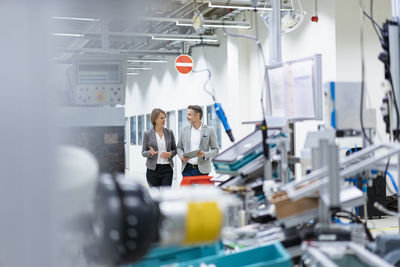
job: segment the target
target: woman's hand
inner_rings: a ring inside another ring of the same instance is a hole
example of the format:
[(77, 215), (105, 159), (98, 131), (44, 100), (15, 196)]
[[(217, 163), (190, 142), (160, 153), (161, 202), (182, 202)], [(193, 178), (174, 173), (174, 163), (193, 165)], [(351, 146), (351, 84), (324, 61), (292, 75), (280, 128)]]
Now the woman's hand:
[(162, 152), (160, 157), (163, 159), (167, 159), (171, 157), (172, 155), (172, 153), (170, 152)]
[(150, 148), (150, 155), (153, 156), (157, 154), (159, 152), (154, 151), (154, 150), (151, 146)]
[(202, 158), (206, 155), (205, 154), (204, 151), (200, 151), (197, 153), (197, 157)]

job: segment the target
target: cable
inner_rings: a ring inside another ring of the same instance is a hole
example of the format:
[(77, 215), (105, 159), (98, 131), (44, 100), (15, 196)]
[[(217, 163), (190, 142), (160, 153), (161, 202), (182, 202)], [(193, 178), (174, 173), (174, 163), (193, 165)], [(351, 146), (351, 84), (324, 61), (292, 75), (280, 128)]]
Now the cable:
[(376, 30), (376, 26), (382, 33), (382, 28), (380, 26), (373, 18), (373, 0), (370, 0), (370, 15), (368, 15), (364, 10), (364, 15), (368, 18), (369, 18), (376, 33), (379, 39), (381, 40), (382, 38), (379, 34), (377, 28)]
[(361, 57), (361, 89), (360, 110), (360, 123), (362, 132), (364, 139), (368, 141), (369, 145), (374, 144), (371, 140), (367, 135), (365, 130), (363, 118), (363, 102), (365, 86), (365, 68), (364, 47), (364, 33), (363, 35), (364, 27), (364, 0), (360, 0), (360, 37)]
[(216, 101), (215, 96), (214, 89), (212, 86), (212, 92), (208, 90), (207, 89), (207, 84), (210, 82), (211, 78), (211, 71), (207, 68), (208, 69), (194, 70), (191, 72), (196, 73), (207, 72), (208, 74), (208, 78), (206, 82), (205, 82), (203, 86), (203, 90), (211, 96), (214, 102)]
[[(336, 211), (333, 215), (332, 213), (332, 217), (340, 217), (349, 219), (353, 221), (353, 222), (357, 222), (363, 225), (364, 227), (365, 232), (369, 241), (374, 241), (374, 239), (368, 227), (360, 218), (360, 217), (351, 212), (345, 210), (341, 210), (337, 212)], [(350, 217), (348, 216), (337, 214), (338, 213), (344, 213), (348, 215), (350, 215)]]
[(208, 74), (208, 78), (206, 82), (205, 82), (203, 86), (203, 90), (211, 96), (214, 102), (214, 108), (216, 113), (218, 117), (222, 123), (229, 138), (231, 142), (234, 142), (234, 137), (232, 133), (232, 131), (229, 125), (228, 121), (221, 104), (216, 102), (215, 93), (214, 87), (212, 87), (212, 92), (208, 90), (207, 89), (207, 84), (210, 82), (211, 78), (211, 72), (209, 67), (208, 64), (207, 54), (203, 46), (203, 51), (205, 58), (207, 67), (206, 69), (198, 70), (193, 70), (194, 73), (197, 73), (206, 71)]
[(379, 203), (375, 201), (373, 206), (378, 210), (388, 215), (399, 217), (400, 217), (400, 213), (398, 213), (391, 211), (387, 209)]
[(397, 122), (396, 132), (394, 133), (393, 138), (394, 141), (398, 140), (399, 142), (400, 124), (400, 119), (399, 110), (396, 98), (396, 94), (395, 93), (392, 79), (392, 75), (390, 69), (390, 65), (389, 67), (386, 63), (385, 65), (389, 70), (389, 80), (391, 87), (391, 91), (393, 95), (393, 101), (395, 106)]
[(364, 15), (370, 20), (375, 32), (376, 32), (377, 35), (379, 39), (382, 39), (381, 35), (378, 31), (377, 28), (381, 31), (382, 31), (382, 29), (378, 23), (373, 19), (373, 17), (364, 11)]
[[(390, 164), (390, 158), (389, 156), (387, 163), (385, 167), (385, 170), (383, 174), (385, 181), (386, 183), (386, 175), (388, 175), (388, 168)], [(396, 190), (396, 185), (394, 184), (393, 184), (395, 188)], [(386, 186), (388, 188), (389, 188), (387, 184)], [(392, 181), (393, 183), (393, 180)]]
[(386, 174), (389, 176), (394, 187), (397, 194), (399, 192), (398, 189), (398, 188), (395, 182), (394, 178), (390, 172), (386, 171)]

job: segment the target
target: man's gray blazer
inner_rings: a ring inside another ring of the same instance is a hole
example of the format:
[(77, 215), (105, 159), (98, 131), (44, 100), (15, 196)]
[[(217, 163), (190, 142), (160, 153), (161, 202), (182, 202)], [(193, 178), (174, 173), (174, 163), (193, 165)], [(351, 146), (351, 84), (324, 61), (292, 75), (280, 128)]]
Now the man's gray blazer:
[[(147, 131), (145, 131), (143, 139), (142, 153), (143, 157), (147, 157), (146, 167), (151, 170), (155, 170), (157, 162), (158, 154), (151, 156), (150, 151), (150, 147), (152, 147), (154, 151), (158, 151), (158, 147), (156, 135), (154, 128), (152, 128)], [(167, 160), (173, 169), (173, 162), (172, 158), (176, 155), (176, 145), (174, 135), (172, 131), (166, 128), (163, 129), (163, 130), (166, 147), (167, 152), (171, 152), (172, 156)]]
[[(217, 156), (219, 152), (217, 138), (213, 127), (202, 124), (202, 128), (200, 138), (201, 138), (199, 148), (201, 150), (205, 153), (205, 158), (198, 158), (198, 167), (200, 172), (205, 174), (211, 171), (210, 159), (211, 159)], [(190, 150), (191, 144), (191, 129), (192, 125), (188, 125), (181, 129), (181, 130), (177, 147), (177, 152), (181, 160), (183, 154), (192, 151)], [(183, 171), (187, 163), (188, 162), (182, 162), (182, 171)]]

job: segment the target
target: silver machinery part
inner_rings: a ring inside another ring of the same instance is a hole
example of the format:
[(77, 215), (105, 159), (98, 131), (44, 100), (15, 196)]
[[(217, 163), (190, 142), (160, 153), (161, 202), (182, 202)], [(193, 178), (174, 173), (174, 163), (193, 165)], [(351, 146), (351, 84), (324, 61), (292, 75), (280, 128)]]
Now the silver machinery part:
[(302, 249), (305, 253), (303, 261), (309, 264), (309, 266), (331, 266), (329, 267), (340, 266), (336, 262), (341, 260), (346, 256), (355, 257), (361, 264), (361, 262), (365, 265), (355, 265), (358, 266), (367, 266), (376, 267), (374, 266), (386, 267), (393, 266), (378, 256), (365, 249), (365, 248), (352, 242), (311, 242), (309, 243), (303, 242)]

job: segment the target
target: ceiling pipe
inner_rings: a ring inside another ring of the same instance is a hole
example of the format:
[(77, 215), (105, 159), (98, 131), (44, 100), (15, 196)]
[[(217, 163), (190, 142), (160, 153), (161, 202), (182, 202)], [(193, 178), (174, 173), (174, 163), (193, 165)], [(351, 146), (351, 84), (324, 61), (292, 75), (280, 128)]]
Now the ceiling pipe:
[(192, 52), (193, 48), (200, 47), (220, 47), (220, 46), (219, 42), (218, 44), (216, 44), (201, 43), (199, 44), (192, 45), (188, 47), (188, 53), (187, 53), (190, 57), (192, 54)]

